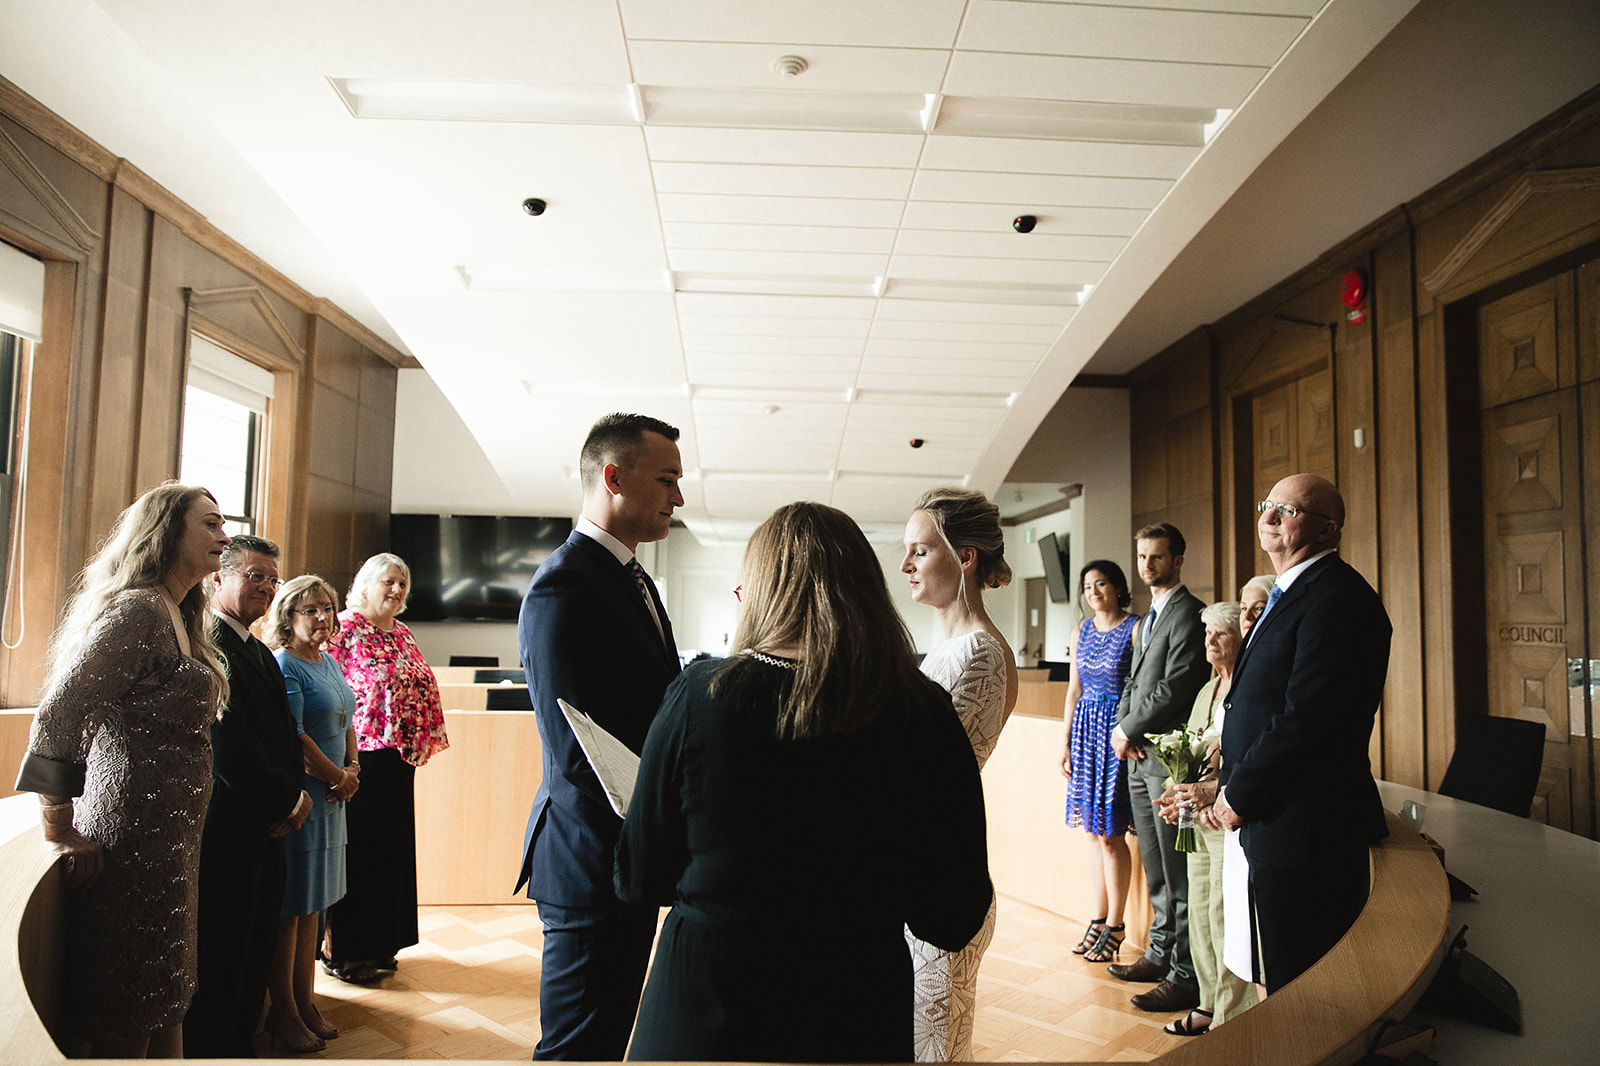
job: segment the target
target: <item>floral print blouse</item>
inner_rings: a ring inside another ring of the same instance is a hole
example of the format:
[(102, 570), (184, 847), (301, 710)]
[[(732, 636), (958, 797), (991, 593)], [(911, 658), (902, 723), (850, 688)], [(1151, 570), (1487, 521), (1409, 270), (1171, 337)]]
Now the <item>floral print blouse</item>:
[(326, 649), (340, 666), (357, 702), (354, 727), (360, 752), (394, 747), (408, 764), (423, 766), (432, 755), (449, 747), (436, 679), (407, 626), (396, 620), (392, 630), (386, 633), (357, 611), (347, 609), (339, 613), (339, 627)]

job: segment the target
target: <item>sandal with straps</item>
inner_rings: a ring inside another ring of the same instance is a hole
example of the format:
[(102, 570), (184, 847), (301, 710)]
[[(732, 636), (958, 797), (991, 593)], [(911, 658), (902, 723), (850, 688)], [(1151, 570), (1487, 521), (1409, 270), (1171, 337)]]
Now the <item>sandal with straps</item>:
[[(1209, 1031), (1213, 1014), (1212, 1010), (1197, 1007), (1193, 1009), (1185, 1016), (1175, 1020), (1163, 1027), (1163, 1031), (1168, 1034), (1183, 1037), (1192, 1037), (1201, 1035)], [(1193, 1025), (1190, 1020), (1196, 1015), (1203, 1016), (1206, 1020), (1206, 1024), (1202, 1026)]]
[(1107, 919), (1103, 917), (1091, 921), (1088, 926), (1081, 940), (1071, 950), (1073, 954), (1081, 956), (1094, 947), (1100, 936), (1100, 932), (1105, 926)]
[(1096, 963), (1108, 962), (1118, 957), (1120, 947), (1124, 939), (1124, 924), (1113, 926), (1104, 926), (1094, 945), (1082, 956), (1085, 961)]

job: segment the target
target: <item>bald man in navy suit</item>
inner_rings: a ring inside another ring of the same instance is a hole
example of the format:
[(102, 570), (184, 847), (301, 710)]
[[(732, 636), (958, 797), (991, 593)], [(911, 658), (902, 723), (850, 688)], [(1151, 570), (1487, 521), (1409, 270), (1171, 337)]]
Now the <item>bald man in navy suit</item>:
[(534, 1059), (621, 1060), (632, 1032), (658, 909), (622, 903), (613, 892), (614, 849), (622, 826), (556, 701), (565, 700), (638, 753), (666, 688), (680, 670), (669, 618), (654, 585), (633, 557), (638, 544), (666, 538), (674, 509), (685, 502), (677, 486), (682, 474), (676, 428), (648, 416), (613, 413), (593, 426), (579, 456), (584, 508), (572, 534), (537, 571), (523, 601), (518, 624), (519, 647), (543, 748), (542, 776), (527, 825), (518, 891), (526, 884), (544, 926), (540, 995), (541, 1034)]
[(1363, 577), (1337, 555), (1346, 509), (1337, 488), (1320, 476), (1299, 474), (1280, 480), (1259, 507), (1258, 536), (1278, 575), (1267, 605), (1238, 656), (1228, 697), (1222, 740), (1221, 790), (1211, 813), (1224, 828), (1241, 829), (1241, 843), (1250, 864), (1250, 892), (1255, 934), (1256, 980), (1273, 993), (1314, 964), (1342, 937), (1360, 914), (1368, 894), (1368, 849), (1388, 832), (1367, 753), (1386, 676), (1392, 626), (1379, 597)]

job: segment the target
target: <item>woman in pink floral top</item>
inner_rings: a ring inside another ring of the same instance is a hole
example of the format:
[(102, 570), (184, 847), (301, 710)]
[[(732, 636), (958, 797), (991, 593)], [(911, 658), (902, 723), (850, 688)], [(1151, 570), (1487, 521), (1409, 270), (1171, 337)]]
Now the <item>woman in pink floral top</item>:
[(344, 980), (367, 984), (396, 967), (395, 952), (418, 942), (413, 774), (433, 755), (448, 747), (437, 681), (407, 626), (397, 620), (408, 599), (410, 572), (403, 559), (385, 552), (367, 559), (353, 580), (338, 630), (326, 648), (340, 666), (357, 700), (354, 725), (360, 757), (362, 787), (347, 805), (347, 894), (328, 911), (328, 971)]

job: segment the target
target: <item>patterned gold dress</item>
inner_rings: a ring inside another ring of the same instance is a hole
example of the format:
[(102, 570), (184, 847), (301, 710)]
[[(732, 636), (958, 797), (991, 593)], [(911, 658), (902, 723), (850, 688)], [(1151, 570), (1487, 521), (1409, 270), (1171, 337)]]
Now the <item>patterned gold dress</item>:
[[(993, 901), (979, 934), (960, 952), (947, 952), (915, 938), (908, 929), (905, 935), (911, 953), (915, 984), (914, 1044), (917, 1062), (971, 1061), (977, 975), (984, 952), (992, 939), (997, 909)], [(956, 712), (969, 738), (980, 770), (993, 750), (1009, 713), (1005, 709), (1008, 666), (1004, 645), (987, 632), (979, 631), (944, 640), (923, 659), (922, 672), (950, 692)]]
[(198, 864), (201, 832), (212, 783), (209, 727), (215, 713), (215, 677), (202, 663), (181, 653), (163, 597), (151, 588), (122, 592), (90, 630), (75, 665), (40, 702), (18, 784), (22, 790), (76, 797), (75, 828), (104, 847), (105, 871), (92, 887), (67, 892), (68, 1006), (75, 1034), (89, 1040), (140, 1038), (182, 1022), (195, 989)]

